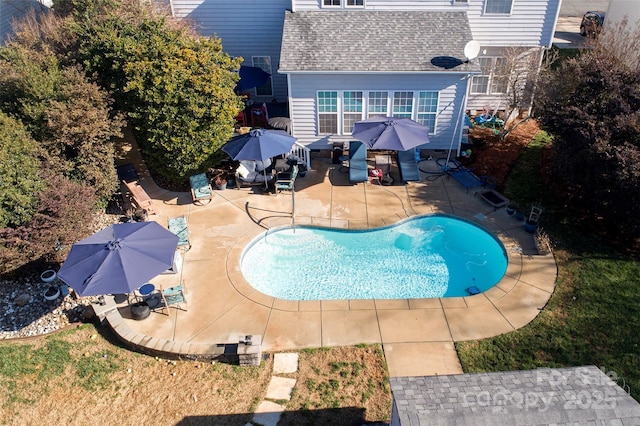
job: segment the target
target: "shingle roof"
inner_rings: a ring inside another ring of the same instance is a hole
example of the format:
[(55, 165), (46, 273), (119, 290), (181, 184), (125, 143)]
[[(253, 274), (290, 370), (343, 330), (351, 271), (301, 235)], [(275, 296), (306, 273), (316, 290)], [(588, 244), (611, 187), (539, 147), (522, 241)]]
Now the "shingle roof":
[(607, 375), (595, 366), (565, 368), (419, 377), (396, 377), (389, 379), (401, 426), (436, 425), (496, 425), (503, 424), (516, 425), (633, 424), (640, 424), (640, 405)]
[[(465, 12), (419, 12), (362, 10), (358, 11), (330, 11), (286, 12), (285, 16), (279, 72), (302, 71), (352, 71), (356, 72), (405, 71), (446, 71), (444, 67), (432, 64), (434, 57), (437, 61), (444, 57), (464, 59), (464, 46), (473, 38)], [(450, 70), (455, 72), (477, 71), (479, 66), (472, 64), (461, 64)]]

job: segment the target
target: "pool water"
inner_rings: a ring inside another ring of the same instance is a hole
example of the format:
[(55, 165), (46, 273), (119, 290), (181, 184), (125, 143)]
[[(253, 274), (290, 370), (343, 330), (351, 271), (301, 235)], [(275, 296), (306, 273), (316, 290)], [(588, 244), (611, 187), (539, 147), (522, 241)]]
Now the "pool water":
[(241, 269), (248, 282), (262, 293), (285, 300), (391, 299), (428, 298), (469, 296), (474, 287), (483, 292), (497, 284), (504, 275), (507, 265), (506, 251), (497, 238), (481, 228), (467, 221), (444, 215), (417, 216), (392, 226), (359, 231), (312, 227), (283, 228), (260, 235), (244, 251), (241, 262)]

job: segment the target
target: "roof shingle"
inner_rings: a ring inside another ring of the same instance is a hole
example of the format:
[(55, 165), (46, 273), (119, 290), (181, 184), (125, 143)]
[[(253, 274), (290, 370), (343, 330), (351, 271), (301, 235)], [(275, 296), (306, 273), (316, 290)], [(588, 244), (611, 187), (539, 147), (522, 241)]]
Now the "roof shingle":
[[(309, 71), (362, 72), (442, 72), (448, 70), (440, 65), (438, 60), (464, 59), (464, 47), (472, 36), (466, 13), (462, 12), (361, 11), (332, 11), (286, 12), (285, 16), (279, 72)], [(449, 70), (457, 72), (478, 71), (477, 65), (462, 63)], [(432, 63), (435, 57), (436, 64)]]

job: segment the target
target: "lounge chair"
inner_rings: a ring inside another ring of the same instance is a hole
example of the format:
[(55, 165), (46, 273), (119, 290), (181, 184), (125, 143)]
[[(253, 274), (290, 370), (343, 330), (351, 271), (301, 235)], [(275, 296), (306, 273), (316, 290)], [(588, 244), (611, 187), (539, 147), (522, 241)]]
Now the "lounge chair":
[(187, 222), (185, 216), (181, 216), (177, 217), (168, 219), (168, 225), (169, 231), (178, 236), (178, 243), (177, 248), (182, 250), (186, 252), (191, 248), (191, 244), (188, 237), (188, 229)]
[(293, 191), (294, 189), (295, 181), (297, 177), (298, 173), (298, 165), (294, 164), (291, 168), (291, 171), (283, 172), (278, 173), (276, 180), (275, 187), (277, 192), (281, 192), (283, 190), (288, 190)]
[(367, 149), (365, 144), (359, 141), (350, 141), (349, 146), (349, 182), (351, 183), (368, 182), (369, 176), (367, 161)]
[(416, 152), (415, 148), (410, 150), (397, 152), (397, 158), (398, 168), (400, 172), (400, 176), (403, 182), (416, 181), (420, 181), (420, 173), (417, 162), (416, 157)]
[(155, 214), (157, 213), (151, 199), (142, 186), (137, 181), (127, 182), (126, 180), (122, 180), (123, 183), (129, 191), (132, 197), (135, 204), (140, 208), (146, 210), (148, 214)]
[(451, 163), (455, 166), (447, 172), (449, 176), (453, 178), (465, 188), (468, 194), (469, 189), (479, 187), (483, 187), (487, 186), (488, 182), (488, 177), (484, 176), (478, 176), (474, 174), (471, 170), (463, 166), (456, 160), (451, 160)]
[(204, 205), (209, 203), (212, 199), (213, 190), (205, 173), (201, 173), (194, 175), (190, 176), (190, 181), (192, 198), (194, 203), (200, 205)]

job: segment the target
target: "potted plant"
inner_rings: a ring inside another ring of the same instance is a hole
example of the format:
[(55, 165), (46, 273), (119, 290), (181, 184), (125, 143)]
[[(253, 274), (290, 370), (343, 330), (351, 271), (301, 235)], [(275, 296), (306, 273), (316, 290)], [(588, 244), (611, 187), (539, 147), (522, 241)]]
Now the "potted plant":
[(43, 294), (45, 300), (50, 301), (56, 300), (60, 295), (60, 290), (58, 286), (56, 285), (50, 285), (47, 289)]
[(517, 204), (514, 202), (509, 202), (506, 207), (506, 211), (508, 215), (514, 215), (517, 209)]
[(227, 182), (226, 176), (224, 173), (220, 173), (215, 176), (213, 180), (214, 186), (215, 184), (216, 189), (221, 190), (222, 190), (226, 189), (228, 181)]

